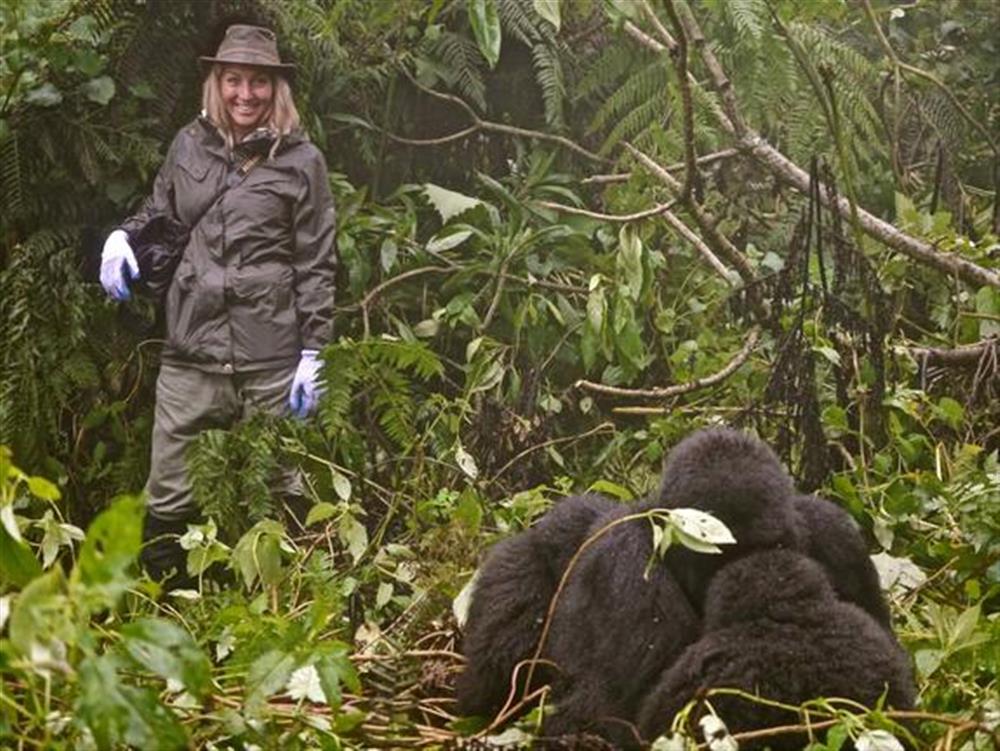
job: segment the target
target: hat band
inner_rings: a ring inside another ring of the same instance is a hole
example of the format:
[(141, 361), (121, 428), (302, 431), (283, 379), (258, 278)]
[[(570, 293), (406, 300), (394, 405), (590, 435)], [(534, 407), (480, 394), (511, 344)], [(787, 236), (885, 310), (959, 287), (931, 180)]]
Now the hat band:
[(229, 55), (236, 55), (258, 59), (264, 58), (262, 64), (277, 65), (281, 64), (278, 58), (262, 53), (259, 49), (244, 47), (233, 47), (225, 49), (215, 59), (225, 61)]

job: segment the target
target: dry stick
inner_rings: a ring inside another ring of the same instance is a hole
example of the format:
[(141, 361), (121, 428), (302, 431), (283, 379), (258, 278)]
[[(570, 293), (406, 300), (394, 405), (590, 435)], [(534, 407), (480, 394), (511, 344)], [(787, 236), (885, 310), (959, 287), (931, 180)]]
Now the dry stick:
[[(632, 171), (627, 173), (599, 174), (580, 180), (580, 184), (600, 184), (622, 182), (627, 182), (633, 175)], [(734, 148), (727, 148), (697, 157), (696, 162), (699, 166), (741, 155), (741, 151)], [(687, 166), (683, 161), (666, 166), (664, 169), (671, 172), (681, 170)]]
[(614, 396), (660, 398), (667, 398), (692, 392), (708, 386), (714, 385), (724, 380), (737, 370), (749, 357), (758, 341), (760, 333), (760, 326), (754, 326), (751, 330), (746, 341), (741, 349), (733, 359), (722, 369), (708, 376), (685, 383), (663, 388), (645, 389), (631, 389), (606, 385), (585, 380), (579, 380), (575, 382), (574, 387)]
[(969, 367), (978, 365), (983, 357), (996, 348), (1000, 346), (1000, 338), (993, 337), (989, 339), (968, 345), (963, 345), (953, 348), (938, 348), (910, 347), (905, 350), (925, 364), (935, 365)]
[(498, 478), (502, 475), (514, 464), (525, 456), (537, 450), (561, 443), (569, 442), (583, 439), (600, 432), (604, 432), (610, 429), (613, 433), (615, 427), (614, 423), (607, 421), (586, 432), (578, 435), (568, 436), (549, 440), (542, 443), (531, 446), (520, 452), (499, 469), (491, 478), (491, 482), (496, 482)]
[(609, 222), (628, 223), (649, 218), (668, 211), (675, 205), (676, 201), (660, 204), (648, 209), (630, 214), (615, 215), (591, 211), (551, 201), (536, 201), (537, 206), (551, 209), (570, 214), (577, 215)]
[[(685, 203), (692, 203), (692, 188), (698, 176), (696, 161), (693, 108), (690, 82), (688, 71), (688, 52), (687, 37), (675, 10), (672, 0), (665, 0), (665, 9), (675, 30), (677, 43), (674, 61), (682, 103), (682, 118), (685, 153), (685, 176), (679, 199)], [(659, 27), (659, 20), (653, 12), (648, 3), (644, 1), (643, 8)], [(666, 34), (665, 29), (660, 35)]]
[[(756, 280), (756, 275), (748, 260), (717, 228), (709, 216), (694, 201), (689, 201), (687, 207), (704, 235), (705, 242), (713, 247), (715, 252), (721, 255), (734, 266), (742, 279), (749, 285)], [(662, 182), (676, 192), (681, 190), (681, 183), (649, 156), (628, 142), (623, 142), (626, 149), (645, 167)]]

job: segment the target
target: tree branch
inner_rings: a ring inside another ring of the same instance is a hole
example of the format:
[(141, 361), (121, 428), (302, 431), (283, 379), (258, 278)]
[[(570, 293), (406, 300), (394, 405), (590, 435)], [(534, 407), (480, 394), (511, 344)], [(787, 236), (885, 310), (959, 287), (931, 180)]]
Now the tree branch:
[(751, 329), (746, 341), (741, 349), (733, 359), (724, 367), (715, 373), (693, 381), (664, 388), (648, 389), (632, 389), (610, 386), (585, 380), (579, 380), (573, 385), (577, 388), (583, 388), (597, 393), (625, 397), (666, 398), (678, 396), (720, 383), (734, 373), (740, 366), (746, 362), (758, 342), (760, 334), (760, 328), (756, 326)]

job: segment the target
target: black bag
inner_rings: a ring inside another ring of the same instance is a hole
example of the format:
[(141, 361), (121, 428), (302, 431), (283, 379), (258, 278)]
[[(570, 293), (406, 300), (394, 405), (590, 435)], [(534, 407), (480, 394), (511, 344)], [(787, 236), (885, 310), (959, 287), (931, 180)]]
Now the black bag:
[(155, 213), (134, 232), (129, 233), (128, 240), (134, 252), (139, 269), (138, 291), (153, 299), (157, 306), (163, 302), (173, 277), (190, 237), (190, 228), (165, 214)]

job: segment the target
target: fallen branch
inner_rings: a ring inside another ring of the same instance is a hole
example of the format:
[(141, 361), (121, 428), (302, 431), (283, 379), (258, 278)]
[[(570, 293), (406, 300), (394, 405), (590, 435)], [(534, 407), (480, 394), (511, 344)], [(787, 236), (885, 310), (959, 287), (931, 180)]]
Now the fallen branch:
[(584, 380), (579, 380), (573, 385), (577, 388), (582, 388), (599, 393), (615, 396), (628, 397), (661, 398), (672, 397), (692, 392), (721, 382), (731, 375), (748, 359), (759, 339), (760, 333), (760, 328), (755, 326), (750, 332), (744, 345), (734, 358), (722, 369), (708, 376), (686, 383), (663, 388), (649, 389), (630, 389), (606, 385)]
[(969, 345), (964, 345), (953, 348), (910, 347), (905, 350), (924, 365), (934, 365), (948, 367), (976, 367), (984, 357), (996, 356), (1000, 347), (1000, 338), (994, 337), (987, 340)]

